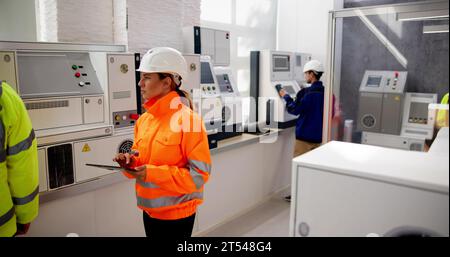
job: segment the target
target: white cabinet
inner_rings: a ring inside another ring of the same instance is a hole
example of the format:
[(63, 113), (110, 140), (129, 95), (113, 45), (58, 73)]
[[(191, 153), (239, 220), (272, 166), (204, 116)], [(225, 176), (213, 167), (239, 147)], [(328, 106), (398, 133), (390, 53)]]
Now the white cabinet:
[(230, 31), (225, 31), (195, 26), (193, 27), (187, 27), (183, 28), (184, 53), (190, 53), (199, 54), (203, 56), (210, 56), (212, 62), (214, 66), (230, 66)]
[(76, 182), (79, 182), (91, 179), (112, 173), (117, 171), (111, 171), (104, 169), (86, 166), (87, 163), (119, 166), (118, 164), (112, 161), (114, 157), (119, 151), (119, 149), (125, 150), (131, 147), (133, 139), (132, 140), (133, 135), (122, 135), (120, 136), (113, 136), (101, 139), (97, 139), (79, 142), (74, 143), (74, 147), (76, 178)]
[(339, 142), (331, 142), (293, 160), (292, 202), (290, 230), (290, 236), (363, 236), (374, 235), (385, 236), (394, 233), (410, 233), (418, 231), (431, 235), (449, 236), (449, 175), (448, 156), (439, 156), (432, 154), (417, 152), (413, 152), (363, 145)]
[(92, 96), (90, 97), (84, 97), (83, 100), (84, 122), (84, 124), (100, 123), (104, 122), (104, 101), (103, 96)]
[(230, 33), (226, 31), (215, 30), (215, 36), (214, 34), (215, 40), (215, 55), (213, 59), (215, 65), (224, 66), (229, 66), (230, 64)]

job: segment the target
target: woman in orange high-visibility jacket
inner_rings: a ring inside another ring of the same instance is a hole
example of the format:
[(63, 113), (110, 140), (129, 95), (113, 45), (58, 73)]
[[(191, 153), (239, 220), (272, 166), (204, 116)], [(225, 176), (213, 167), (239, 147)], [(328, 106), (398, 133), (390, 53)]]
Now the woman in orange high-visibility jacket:
[(202, 119), (190, 108), (192, 105), (185, 92), (180, 89), (182, 79), (187, 77), (187, 64), (182, 54), (175, 49), (164, 47), (150, 49), (143, 57), (139, 69), (141, 76), (139, 83), (143, 97), (146, 101), (144, 105), (146, 112), (138, 120), (135, 127), (135, 136), (131, 154), (119, 154), (113, 159), (125, 168), (133, 168), (137, 171), (124, 171), (127, 177), (136, 179), (136, 194), (138, 207), (143, 210), (145, 232), (147, 236), (158, 237), (190, 237), (192, 232), (197, 208), (203, 201), (203, 187), (208, 180), (211, 169), (210, 151), (206, 132)]

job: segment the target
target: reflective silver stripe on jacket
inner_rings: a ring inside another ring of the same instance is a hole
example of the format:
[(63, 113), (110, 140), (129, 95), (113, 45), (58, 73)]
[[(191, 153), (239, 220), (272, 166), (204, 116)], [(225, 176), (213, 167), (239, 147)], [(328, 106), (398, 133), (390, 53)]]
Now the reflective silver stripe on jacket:
[(35, 133), (33, 129), (32, 129), (28, 137), (22, 141), (15, 145), (7, 149), (7, 155), (9, 156), (14, 155), (27, 150), (32, 146), (33, 141), (35, 138)]
[(207, 173), (210, 174), (211, 170), (211, 165), (210, 165), (206, 163), (194, 160), (188, 160), (190, 165)]
[(195, 192), (197, 193), (183, 195), (178, 197), (162, 197), (154, 199), (148, 199), (137, 196), (137, 204), (146, 208), (159, 208), (164, 207), (173, 206), (190, 201), (196, 199), (202, 200), (203, 198), (203, 193), (201, 192)]
[(14, 207), (12, 208), (11, 208), (8, 212), (1, 216), (0, 217), (0, 227), (5, 224), (14, 217), (15, 213), (15, 211)]
[(31, 194), (27, 196), (22, 198), (18, 198), (14, 197), (12, 198), (14, 205), (24, 205), (34, 200), (38, 194), (39, 192), (39, 185)]
[(149, 182), (145, 182), (138, 180), (136, 180), (136, 183), (145, 188), (150, 189), (156, 189), (160, 188), (160, 187), (153, 183)]
[(203, 162), (191, 160), (187, 160), (189, 161), (190, 173), (190, 175), (192, 178), (197, 189), (200, 189), (204, 184), (205, 183), (202, 175), (198, 170), (200, 170), (210, 174), (211, 170), (211, 166)]

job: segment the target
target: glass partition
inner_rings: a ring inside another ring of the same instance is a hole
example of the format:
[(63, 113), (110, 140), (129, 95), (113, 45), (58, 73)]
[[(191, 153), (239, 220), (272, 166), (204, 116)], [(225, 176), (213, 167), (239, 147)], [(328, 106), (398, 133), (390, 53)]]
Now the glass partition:
[(327, 141), (335, 140), (417, 151), (426, 151), (441, 127), (448, 126), (448, 104), (440, 104), (449, 90), (449, 64), (448, 1), (430, 1), (405, 4), (348, 9), (330, 13), (330, 40), (331, 52), (329, 56), (329, 66), (331, 70), (329, 77), (328, 108), (326, 129)]

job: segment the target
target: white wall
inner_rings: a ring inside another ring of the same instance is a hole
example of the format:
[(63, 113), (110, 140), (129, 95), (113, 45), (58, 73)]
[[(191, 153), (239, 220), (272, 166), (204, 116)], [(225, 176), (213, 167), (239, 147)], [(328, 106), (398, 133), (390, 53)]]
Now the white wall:
[(63, 42), (101, 43), (113, 43), (113, 4), (112, 0), (99, 0), (95, 1), (87, 0), (68, 1), (58, 0), (38, 0), (39, 5), (40, 35), (40, 40), (44, 41)]
[(89, 0), (68, 1), (60, 0), (38, 0), (41, 26), (40, 39), (43, 41), (64, 42), (95, 43), (120, 44), (128, 45), (130, 51), (144, 53), (150, 48), (160, 46), (167, 46), (182, 50), (183, 46), (182, 33), (182, 27), (188, 25), (200, 25), (200, 0), (128, 0), (99, 0), (95, 1)]
[(198, 25), (200, 17), (200, 0), (191, 1), (185, 0), (156, 0), (152, 1), (144, 0), (135, 0), (131, 1), (127, 1), (128, 15), (128, 38), (129, 50), (144, 53), (150, 48), (164, 46), (171, 47), (183, 51), (182, 27), (187, 24), (192, 25)]
[(58, 11), (57, 15), (58, 23), (58, 38), (60, 42), (83, 42), (88, 43), (92, 42), (99, 43), (113, 43), (113, 22), (112, 0), (98, 0), (94, 1), (90, 0), (64, 1), (59, 0), (58, 3)]
[(113, 17), (114, 15), (113, 24), (113, 31), (114, 43), (117, 44), (125, 45), (128, 43), (127, 22), (126, 18), (127, 12), (126, 7), (127, 1), (125, 0), (113, 0)]
[(57, 27), (57, 2), (54, 0), (38, 0), (37, 3), (38, 23), (39, 21), (38, 32), (38, 41), (51, 42), (58, 42)]
[(35, 5), (35, 0), (0, 0), (0, 40), (11, 41), (36, 41), (37, 37)]
[(326, 66), (328, 47), (328, 35), (329, 11), (335, 9), (342, 9), (343, 5), (343, 0), (322, 0), (318, 1), (302, 0), (280, 0), (278, 8), (277, 47), (278, 50), (301, 52), (311, 53), (314, 59), (321, 61)]

